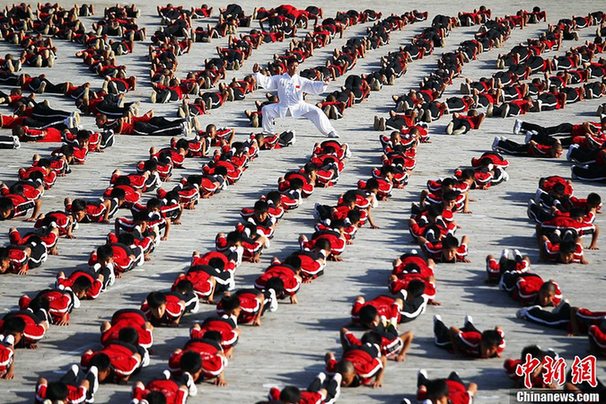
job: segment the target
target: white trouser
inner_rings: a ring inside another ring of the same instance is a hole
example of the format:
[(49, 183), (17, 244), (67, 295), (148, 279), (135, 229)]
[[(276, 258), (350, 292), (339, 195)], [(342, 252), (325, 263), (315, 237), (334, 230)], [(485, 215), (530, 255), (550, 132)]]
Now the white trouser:
[[(311, 121), (323, 135), (327, 135), (335, 130), (324, 112), (316, 106), (306, 103), (298, 106), (301, 116)], [(262, 109), (262, 122), (263, 132), (269, 134), (275, 134), (275, 118), (279, 117), (279, 104), (275, 103), (266, 105)]]

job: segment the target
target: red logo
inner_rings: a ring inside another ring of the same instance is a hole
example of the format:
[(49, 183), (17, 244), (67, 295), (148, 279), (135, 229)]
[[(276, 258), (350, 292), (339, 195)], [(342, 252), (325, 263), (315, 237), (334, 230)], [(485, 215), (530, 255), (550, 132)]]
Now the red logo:
[[(523, 378), (524, 386), (530, 390), (533, 386), (532, 380), (538, 376), (538, 371), (541, 371), (542, 380), (545, 385), (550, 385), (555, 382), (560, 386), (564, 385), (566, 381), (566, 368), (567, 364), (563, 358), (554, 358), (548, 355), (541, 361), (530, 354), (526, 354), (524, 363), (519, 363), (515, 370), (516, 375)], [(597, 378), (596, 374), (597, 360), (595, 356), (590, 355), (582, 359), (576, 355), (571, 366), (571, 383), (576, 384), (587, 382), (593, 387), (597, 387)]]

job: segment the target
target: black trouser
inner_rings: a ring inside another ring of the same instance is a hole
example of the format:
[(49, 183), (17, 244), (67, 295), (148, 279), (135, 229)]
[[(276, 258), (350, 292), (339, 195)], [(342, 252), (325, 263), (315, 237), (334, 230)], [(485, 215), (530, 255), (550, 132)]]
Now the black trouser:
[(47, 258), (47, 250), (43, 243), (42, 245), (42, 240), (37, 237), (32, 237), (27, 245), (30, 249), (30, 255), (29, 259), (28, 264), (30, 268), (36, 268), (40, 266)]
[(551, 311), (549, 311), (539, 307), (534, 307), (528, 310), (525, 318), (534, 323), (554, 328), (567, 329), (570, 322), (571, 308), (569, 303), (562, 303), (562, 305)]
[(180, 136), (183, 132), (183, 128), (182, 124), (185, 120), (181, 119), (170, 121), (162, 117), (154, 117), (148, 122), (135, 122), (134, 127), (134, 133), (139, 135), (162, 136)]
[(497, 144), (498, 149), (503, 152), (507, 154), (522, 156), (528, 156), (528, 144), (523, 144), (517, 143), (508, 139), (503, 140), (499, 140)]
[[(450, 334), (449, 329), (441, 320), (434, 320), (434, 328), (435, 344), (440, 347), (448, 350), (452, 349), (452, 342), (450, 338)], [(460, 330), (461, 332), (479, 331), (472, 323), (466, 322)]]
[(582, 180), (591, 181), (595, 181), (606, 182), (606, 166), (601, 165), (594, 163), (592, 163), (585, 166), (576, 166), (576, 165), (572, 167), (572, 172), (575, 177)]
[(32, 113), (32, 117), (39, 121), (43, 123), (51, 123), (63, 120), (71, 115), (71, 113), (66, 111), (58, 110), (52, 108), (42, 103), (37, 103), (33, 108)]
[(535, 124), (527, 122), (523, 122), (520, 128), (524, 131), (535, 131), (539, 134), (555, 136), (559, 136), (566, 137), (571, 136), (573, 127), (573, 125), (569, 123), (562, 123), (558, 125), (549, 127), (545, 127)]
[[(427, 386), (427, 385), (430, 381), (424, 374), (420, 373), (418, 374), (417, 383), (417, 387), (423, 386)], [(464, 385), (463, 381), (457, 373), (453, 371), (449, 374), (448, 380), (455, 381), (463, 385)]]
[(14, 149), (15, 147), (15, 140), (13, 136), (9, 135), (0, 135), (0, 149)]
[(124, 116), (129, 112), (129, 108), (132, 103), (124, 104), (124, 107), (120, 107), (117, 105), (109, 102), (104, 101), (96, 107), (99, 112), (105, 114), (109, 119), (115, 118), (120, 118)]
[(462, 128), (464, 128), (463, 134), (468, 132), (471, 128), (471, 127), (468, 120), (458, 118), (454, 117), (453, 120), (454, 130), (458, 130)]
[(64, 94), (65, 90), (65, 83), (58, 84), (56, 85), (52, 83), (46, 78), (35, 77), (29, 84), (29, 88), (33, 91), (37, 91), (42, 83), (46, 83), (44, 93)]

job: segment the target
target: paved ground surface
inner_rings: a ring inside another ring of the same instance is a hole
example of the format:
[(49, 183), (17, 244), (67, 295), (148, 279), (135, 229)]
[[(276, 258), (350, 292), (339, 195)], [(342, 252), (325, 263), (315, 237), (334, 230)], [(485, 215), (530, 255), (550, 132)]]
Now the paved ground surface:
[[(324, 352), (338, 349), (338, 328), (347, 324), (350, 305), (356, 294), (371, 296), (385, 292), (391, 260), (413, 247), (407, 229), (408, 210), (428, 179), (448, 175), (456, 166), (467, 164), (471, 157), (489, 149), (494, 135), (510, 135), (513, 119), (487, 119), (481, 130), (459, 137), (443, 136), (445, 119), (430, 125), (434, 143), (421, 145), (416, 169), (407, 188), (394, 192), (394, 197), (375, 211), (380, 230), (361, 229), (354, 245), (347, 250), (342, 263), (330, 263), (325, 277), (302, 289), (299, 306), (281, 305), (278, 311), (266, 317), (261, 328), (246, 327), (226, 374), (230, 386), (222, 388), (204, 384), (194, 402), (221, 403), (262, 401), (270, 385), (306, 385), (323, 366)], [(411, 328), (417, 334), (405, 364), (389, 363), (383, 389), (360, 388), (343, 391), (342, 403), (397, 403), (404, 396), (414, 394), (417, 369), (428, 368), (430, 376), (441, 377), (456, 369), (465, 380), (479, 383), (478, 403), (507, 403), (512, 385), (502, 370), (502, 359), (477, 361), (455, 360), (432, 344), (432, 315), (440, 313), (447, 323), (459, 324), (466, 313), (473, 315), (480, 329), (501, 325), (507, 332), (506, 357), (518, 357), (522, 347), (531, 342), (556, 349), (568, 360), (585, 353), (588, 345), (585, 337), (571, 338), (561, 332), (534, 327), (514, 318), (517, 307), (504, 293), (484, 284), (484, 257), (507, 247), (517, 247), (537, 261), (534, 231), (525, 214), (527, 200), (535, 191), (539, 177), (551, 174), (570, 176), (569, 165), (564, 161), (511, 158), (510, 181), (484, 192), (473, 192), (472, 215), (458, 217), (463, 233), (470, 236), (471, 263), (437, 267), (440, 307), (430, 307), (424, 316), (402, 329)], [(31, 402), (36, 378), (40, 375), (55, 377), (98, 340), (100, 322), (118, 308), (137, 307), (148, 291), (167, 288), (177, 274), (187, 266), (192, 250), (209, 251), (217, 231), (227, 231), (237, 222), (239, 208), (251, 205), (261, 193), (274, 187), (279, 176), (306, 161), (314, 142), (322, 140), (308, 121), (283, 121), (278, 127), (297, 129), (298, 141), (294, 147), (260, 154), (238, 184), (186, 213), (183, 225), (175, 228), (170, 240), (160, 245), (151, 262), (124, 277), (108, 292), (93, 302), (84, 302), (68, 328), (52, 327), (37, 351), (18, 351), (15, 380), (2, 383), (0, 402)], [(448, 37), (446, 47), (428, 58), (411, 64), (407, 75), (350, 110), (334, 125), (354, 152), (337, 187), (319, 190), (297, 210), (286, 214), (261, 264), (244, 264), (238, 269), (237, 286), (249, 286), (274, 255), (282, 257), (296, 248), (297, 234), (312, 232), (314, 202), (334, 204), (339, 194), (353, 187), (358, 179), (368, 177), (370, 168), (379, 163), (380, 147), (371, 117), (388, 112), (392, 96), (416, 87), (420, 78), (433, 69), (440, 54), (457, 46), (478, 28), (458, 28)], [(100, 195), (115, 167), (129, 171), (137, 160), (144, 158), (150, 145), (166, 146), (168, 138), (119, 137), (114, 147), (101, 154), (90, 155), (86, 165), (77, 168), (44, 196), (44, 211), (62, 208), (63, 197), (92, 197)], [(76, 240), (60, 240), (60, 256), (50, 257), (43, 267), (32, 271), (27, 277), (4, 276), (0, 284), (0, 310), (14, 308), (20, 294), (34, 292), (50, 285), (58, 271), (85, 265), (87, 254), (103, 241), (110, 225), (83, 225), (77, 232)], [(535, 264), (534, 269), (544, 277), (556, 279), (573, 304), (603, 309), (605, 247), (586, 253), (591, 265), (560, 266)], [(180, 329), (156, 329), (151, 365), (138, 376), (144, 380), (157, 375), (165, 367), (169, 353), (187, 340), (187, 326), (213, 312), (207, 306), (199, 314), (188, 316)], [(148, 42), (137, 43), (134, 54), (119, 58), (140, 81), (136, 92), (128, 97), (139, 100), (159, 115), (176, 116), (176, 104), (154, 105), (147, 103), (151, 91), (147, 73), (150, 65), (145, 58)], [(78, 46), (57, 40), (59, 63), (52, 69), (25, 69), (30, 74), (46, 73), (50, 80), (101, 83), (73, 56)], [(354, 6), (399, 13), (415, 8), (448, 15), (483, 4), (478, 2), (361, 1)], [(204, 117), (202, 122), (234, 127), (240, 137), (250, 133), (243, 110), (253, 108), (253, 101), (263, 98), (261, 91), (242, 102), (232, 103)], [(476, 78), (494, 72), (496, 54), (546, 29), (545, 23), (514, 31), (504, 48), (486, 53), (463, 69), (465, 77)], [(28, 144), (16, 151), (0, 151), (0, 180), (14, 181), (18, 167), (28, 164), (34, 152), (48, 153), (56, 144)], [(546, 124), (590, 120), (600, 102), (593, 100), (567, 107), (564, 111), (527, 115), (530, 121)], [(597, 10), (599, 3), (587, 0), (572, 2), (536, 2), (548, 11), (548, 22)], [(393, 34), (391, 45), (372, 52), (357, 65), (353, 73), (365, 73), (377, 67), (379, 57), (405, 43), (429, 21)], [(204, 58), (213, 56), (215, 46), (227, 43), (225, 39), (206, 44), (195, 44), (190, 54), (180, 57), (179, 73), (201, 66)], [(286, 42), (262, 46), (235, 76), (240, 77), (249, 72), (253, 63), (269, 61), (273, 53), (284, 51)], [(129, 386), (101, 386), (96, 402), (127, 403)], [(151, 32), (160, 24), (154, 7), (161, 2), (137, 3), (143, 12), (139, 22)], [(366, 28), (361, 26), (348, 30), (345, 38), (335, 41), (302, 66), (323, 63), (331, 51)], [(532, 5), (522, 1), (486, 3), (498, 17)], [(197, 171), (203, 162), (190, 160), (174, 177)], [(580, 195), (602, 191), (601, 187), (578, 183), (574, 190)], [(322, 5), (327, 16), (352, 5), (329, 2)], [(66, 99), (43, 95), (54, 106), (75, 109)], [(0, 223), (0, 242), (5, 243), (8, 229), (17, 223)], [(97, 16), (85, 19), (88, 27), (109, 3), (95, 3)], [(18, 50), (0, 42), (0, 53)], [(582, 31), (583, 42), (593, 33), (590, 29)], [(257, 3), (244, 1), (248, 13)], [(83, 119), (85, 128), (92, 127), (92, 118)], [(604, 377), (604, 362), (599, 362), (599, 376)], [(344, 78), (330, 85), (331, 90), (342, 84)], [(606, 222), (602, 214), (596, 221), (601, 227)], [(459, 81), (446, 94), (456, 94)], [(279, 1), (266, 1), (262, 5), (275, 6)]]

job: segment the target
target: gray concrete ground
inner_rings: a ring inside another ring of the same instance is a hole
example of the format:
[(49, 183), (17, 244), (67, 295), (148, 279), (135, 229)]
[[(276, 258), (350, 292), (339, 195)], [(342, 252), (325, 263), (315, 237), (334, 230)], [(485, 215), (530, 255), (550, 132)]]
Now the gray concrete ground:
[[(584, 355), (588, 346), (586, 337), (567, 337), (561, 332), (533, 326), (514, 318), (517, 307), (505, 293), (484, 284), (484, 257), (507, 247), (518, 248), (532, 257), (534, 270), (546, 278), (556, 279), (572, 304), (604, 310), (603, 294), (605, 249), (586, 252), (591, 265), (560, 266), (539, 264), (533, 227), (526, 218), (526, 204), (541, 176), (555, 174), (570, 177), (569, 165), (564, 161), (510, 158), (510, 181), (486, 191), (473, 191), (472, 215), (456, 217), (462, 226), (460, 233), (470, 235), (470, 263), (437, 267), (439, 307), (430, 307), (420, 319), (400, 329), (413, 329), (416, 337), (405, 363), (389, 363), (383, 389), (358, 388), (343, 391), (342, 403), (396, 403), (415, 392), (417, 370), (426, 367), (431, 377), (444, 377), (456, 369), (465, 380), (479, 383), (478, 403), (509, 403), (512, 384), (502, 369), (503, 359), (469, 361), (452, 357), (432, 345), (432, 316), (439, 313), (448, 324), (458, 325), (466, 314), (473, 315), (480, 329), (501, 325), (507, 333), (507, 348), (503, 357), (517, 357), (524, 346), (533, 342), (560, 352), (570, 365), (573, 355)], [(428, 179), (449, 175), (456, 166), (468, 164), (471, 157), (489, 149), (495, 135), (510, 136), (514, 119), (487, 118), (481, 130), (459, 137), (443, 136), (446, 118), (431, 125), (432, 143), (420, 146), (416, 169), (406, 189), (395, 191), (393, 198), (376, 209), (375, 216), (381, 230), (362, 229), (341, 263), (330, 263), (324, 277), (301, 289), (299, 305), (282, 304), (277, 312), (267, 316), (261, 328), (244, 327), (242, 336), (226, 374), (229, 386), (221, 388), (204, 384), (192, 402), (223, 403), (262, 401), (270, 386), (293, 384), (303, 387), (323, 368), (323, 354), (328, 351), (338, 351), (338, 329), (348, 323), (350, 305), (356, 295), (372, 296), (385, 292), (392, 259), (414, 247), (406, 230), (410, 203), (416, 200)], [(251, 205), (261, 193), (273, 188), (279, 176), (305, 162), (314, 143), (323, 140), (308, 121), (281, 121), (279, 127), (297, 129), (298, 141), (292, 148), (262, 153), (238, 183), (210, 200), (203, 200), (195, 211), (185, 213), (183, 225), (175, 227), (170, 240), (161, 244), (150, 262), (122, 278), (110, 291), (75, 311), (70, 327), (52, 327), (37, 351), (17, 351), (16, 379), (2, 382), (0, 402), (32, 402), (36, 377), (43, 375), (54, 378), (79, 359), (81, 352), (97, 343), (100, 323), (118, 309), (137, 307), (148, 291), (168, 288), (174, 277), (188, 265), (192, 250), (211, 250), (216, 232), (229, 230), (238, 220), (239, 208)], [(333, 204), (341, 193), (353, 187), (358, 179), (369, 177), (370, 169), (380, 163), (379, 133), (372, 130), (372, 116), (386, 113), (392, 105), (391, 96), (417, 86), (420, 79), (433, 68), (438, 57), (472, 35), (478, 27), (456, 29), (447, 39), (446, 47), (425, 59), (412, 63), (406, 76), (345, 113), (345, 118), (334, 124), (353, 151), (337, 187), (317, 190), (300, 208), (285, 215), (261, 264), (243, 264), (237, 271), (237, 286), (248, 287), (274, 256), (282, 257), (296, 248), (299, 233), (312, 233), (314, 202)], [(114, 169), (132, 170), (134, 163), (145, 157), (150, 146), (165, 146), (169, 139), (120, 136), (114, 147), (103, 153), (90, 155), (85, 166), (77, 167), (44, 195), (44, 212), (62, 208), (63, 197), (99, 197)], [(44, 266), (23, 277), (5, 275), (0, 284), (0, 309), (4, 312), (15, 307), (19, 295), (36, 292), (50, 285), (58, 271), (84, 266), (89, 252), (102, 243), (110, 225), (81, 225), (76, 239), (59, 241), (61, 255), (50, 257)], [(486, 3), (498, 17), (532, 5), (526, 2), (405, 1), (362, 1), (351, 4), (332, 2), (321, 4), (327, 17), (346, 7), (375, 8), (386, 13), (418, 9), (449, 15)], [(151, 365), (135, 377), (146, 380), (161, 373), (171, 352), (187, 340), (187, 327), (213, 311), (209, 305), (198, 314), (188, 316), (179, 329), (156, 329)], [(119, 58), (138, 79), (138, 88), (128, 99), (142, 101), (142, 111), (152, 107), (157, 115), (176, 116), (176, 104), (150, 105), (149, 63), (145, 57), (149, 41), (136, 44), (134, 54)], [(101, 83), (73, 56), (78, 46), (57, 40), (58, 62), (53, 69), (24, 69), (29, 74), (45, 73), (50, 80)], [(235, 128), (240, 138), (251, 132), (242, 110), (255, 108), (253, 102), (264, 97), (260, 90), (242, 102), (232, 103), (203, 117), (201, 121)], [(505, 47), (484, 54), (464, 68), (464, 77), (477, 78), (494, 73), (497, 54), (546, 29), (545, 23), (514, 31)], [(47, 153), (57, 145), (33, 143), (14, 151), (0, 150), (0, 180), (14, 181), (18, 168), (29, 163), (32, 153)], [(592, 120), (600, 100), (589, 100), (568, 107), (562, 111), (526, 115), (527, 120), (543, 124)], [(364, 73), (376, 68), (380, 57), (404, 44), (430, 21), (393, 33), (390, 45), (369, 53), (351, 73)], [(573, 3), (537, 1), (548, 12), (548, 22), (597, 10), (601, 4), (585, 0)], [(226, 39), (194, 45), (190, 54), (180, 57), (179, 75), (201, 66)], [(287, 42), (261, 46), (239, 71), (229, 75), (242, 78), (255, 62), (263, 63), (289, 46)], [(97, 402), (126, 403), (130, 386), (103, 385), (97, 396)], [(301, 66), (323, 63), (332, 50), (366, 27), (354, 27)], [(137, 2), (143, 13), (139, 21), (151, 34), (159, 23), (154, 2)], [(575, 191), (580, 195), (602, 191), (602, 187), (575, 182)], [(54, 106), (74, 110), (74, 105), (64, 98), (42, 95)], [(176, 171), (175, 178), (199, 170), (202, 161), (188, 160), (185, 169)], [(30, 227), (23, 222), (4, 222), (0, 224), (1, 243), (7, 242), (7, 232), (10, 226)], [(110, 2), (95, 3), (96, 16), (85, 19), (88, 27)], [(0, 42), (0, 53), (19, 52), (15, 47)], [(460, 83), (458, 79), (445, 95), (456, 95)], [(580, 36), (583, 41), (590, 38), (594, 30), (586, 28)], [(329, 86), (330, 91), (343, 84), (343, 77)], [(92, 128), (92, 118), (83, 118), (84, 128)], [(258, 3), (244, 1), (247, 13)], [(604, 378), (604, 362), (599, 361), (599, 377)], [(262, 3), (267, 7), (281, 4), (274, 0)], [(597, 224), (604, 228), (604, 215), (597, 217)], [(307, 2), (293, 2), (305, 8)], [(212, 1), (214, 8), (225, 5)]]

